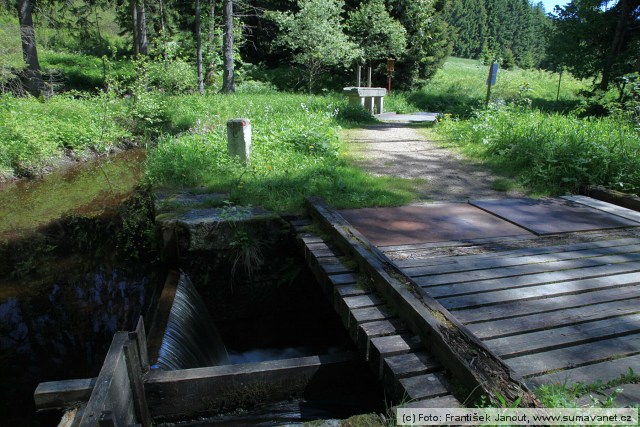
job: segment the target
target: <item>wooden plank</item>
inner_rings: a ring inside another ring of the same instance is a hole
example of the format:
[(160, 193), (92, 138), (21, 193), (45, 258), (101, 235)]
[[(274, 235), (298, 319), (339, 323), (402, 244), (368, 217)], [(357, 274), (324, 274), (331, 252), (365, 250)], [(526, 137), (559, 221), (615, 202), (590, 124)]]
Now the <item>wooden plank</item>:
[(358, 275), (354, 273), (349, 273), (345, 274), (341, 274), (329, 276), (329, 280), (334, 286), (341, 285), (349, 284), (353, 284), (357, 283), (358, 279)]
[(485, 292), (490, 292), (543, 285), (547, 284), (564, 282), (595, 278), (605, 278), (612, 275), (624, 275), (627, 281), (623, 283), (629, 283), (633, 281), (633, 277), (640, 277), (640, 262), (633, 262), (635, 263), (607, 264), (600, 266), (581, 269), (557, 271), (541, 273), (505, 278), (481, 280), (474, 282), (470, 282), (432, 287), (425, 288), (428, 293), (437, 298), (444, 298), (457, 296), (477, 294)]
[(467, 325), (469, 329), (481, 339), (497, 338), (511, 335), (586, 322), (591, 321), (632, 314), (640, 312), (640, 297), (631, 299), (597, 304), (548, 312), (543, 314), (537, 313), (525, 316), (515, 317)]
[(450, 273), (460, 273), (488, 269), (497, 269), (514, 266), (536, 264), (549, 263), (587, 258), (604, 257), (602, 256), (639, 252), (640, 250), (640, 245), (627, 245), (623, 246), (600, 248), (590, 248), (572, 251), (568, 251), (556, 253), (531, 256), (509, 257), (504, 257), (476, 260), (471, 260), (465, 263), (459, 262), (453, 265), (447, 264), (435, 266), (408, 268), (403, 268), (404, 272), (415, 278), (419, 276), (431, 276)]
[(319, 264), (320, 266), (324, 271), (327, 275), (331, 275), (351, 273), (353, 272), (350, 268), (346, 267), (342, 264), (341, 263), (335, 264), (329, 264), (320, 262)]
[(589, 186), (581, 190), (581, 193), (596, 199), (604, 201), (624, 207), (634, 210), (640, 211), (640, 198), (635, 196), (623, 193), (600, 186)]
[(510, 289), (467, 295), (447, 297), (438, 300), (445, 306), (450, 309), (454, 308), (473, 307), (510, 301), (532, 299), (586, 292), (592, 290), (624, 286), (634, 284), (640, 283), (640, 273), (631, 273), (627, 274), (621, 274), (610, 277), (599, 277), (588, 279), (554, 283)]
[(96, 382), (97, 378), (91, 378), (87, 379), (81, 379), (57, 381), (40, 383), (35, 390), (34, 395), (35, 406), (37, 410), (67, 408), (73, 406), (74, 403), (79, 402), (88, 401), (90, 397)]
[(582, 259), (522, 265), (507, 267), (499, 267), (469, 272), (453, 273), (431, 276), (427, 276), (415, 277), (414, 279), (421, 287), (430, 287), (438, 285), (454, 284), (458, 284), (466, 282), (496, 279), (529, 275), (544, 273), (567, 271), (603, 266), (607, 266), (611, 264), (624, 264), (637, 263), (640, 259), (640, 252), (626, 254), (621, 254)]
[(136, 344), (137, 349), (137, 353), (139, 356), (139, 361), (142, 373), (146, 373), (150, 367), (148, 352), (148, 348), (145, 329), (143, 317), (140, 316), (135, 329), (133, 332), (129, 333), (129, 339), (134, 340)]
[[(123, 425), (130, 424), (135, 420), (130, 419), (130, 414), (128, 408), (131, 404), (130, 399), (130, 391), (124, 357), (123, 346), (128, 340), (128, 332), (117, 332), (113, 339), (90, 398), (79, 425), (81, 427), (94, 427), (98, 422), (103, 411), (112, 410), (118, 422)], [(117, 393), (113, 392), (117, 389)]]
[(450, 383), (442, 373), (432, 373), (414, 377), (404, 378), (399, 380), (405, 394), (409, 399), (414, 400), (431, 398), (450, 394)]
[(551, 350), (557, 348), (576, 345), (603, 339), (632, 334), (640, 332), (640, 314), (628, 315), (584, 323), (576, 325), (555, 328), (500, 338), (486, 340), (485, 343), (503, 358), (509, 358), (517, 356)]
[(419, 399), (399, 406), (396, 408), (459, 408), (464, 406), (452, 395), (448, 394), (448, 395), (431, 398), (423, 399)]
[(377, 295), (373, 294), (369, 294), (365, 295), (345, 297), (344, 300), (346, 305), (350, 310), (354, 309), (374, 306), (381, 305), (384, 303)]
[(614, 215), (627, 219), (638, 222), (640, 227), (640, 212), (622, 207), (586, 196), (575, 195), (573, 196), (561, 196), (561, 198), (582, 204), (608, 213)]
[(640, 334), (626, 336), (607, 339), (590, 343), (557, 349), (546, 352), (512, 358), (506, 361), (516, 372), (525, 377), (541, 374), (560, 369), (566, 369), (614, 358), (634, 355), (640, 353)]
[(379, 321), (388, 320), (397, 317), (397, 315), (393, 309), (387, 305), (378, 306), (355, 309), (350, 311), (347, 329), (353, 340), (357, 343), (360, 332), (360, 326), (365, 323)]
[(405, 325), (397, 318), (390, 318), (392, 319), (378, 321), (361, 323), (357, 328), (356, 343), (359, 350), (364, 356), (365, 360), (369, 361), (370, 347), (370, 342), (372, 338), (393, 335), (404, 334), (409, 332)]
[(442, 365), (437, 362), (427, 351), (418, 351), (409, 353), (386, 357), (384, 358), (383, 375), (386, 378), (393, 378), (397, 379), (420, 375), (437, 371), (442, 369)]
[(483, 238), (446, 241), (439, 242), (421, 243), (402, 245), (395, 245), (379, 246), (379, 249), (386, 253), (399, 252), (413, 250), (427, 249), (445, 247), (455, 247), (476, 246), (486, 244), (535, 239), (538, 236), (526, 234), (528, 235), (503, 236)]
[(384, 358), (391, 356), (406, 353), (420, 349), (422, 346), (419, 337), (409, 334), (395, 335), (378, 337), (370, 339), (370, 348), (368, 361), (374, 374), (379, 381), (383, 378), (383, 374)]
[(339, 297), (347, 297), (354, 296), (363, 295), (371, 293), (371, 289), (366, 289), (361, 286), (357, 284), (350, 284), (348, 285), (339, 285), (335, 287), (335, 295)]
[(562, 384), (571, 385), (579, 382), (589, 384), (599, 380), (605, 383), (618, 378), (623, 374), (628, 373), (630, 367), (637, 373), (640, 362), (640, 355), (635, 355), (588, 365), (580, 367), (528, 378), (526, 381), (534, 387), (550, 384)]
[(380, 251), (355, 229), (339, 214), (319, 198), (309, 197), (305, 199), (309, 211), (320, 223), (321, 227), (331, 234), (342, 251), (356, 258), (361, 271), (370, 276), (378, 294), (396, 309), (400, 317), (414, 333), (419, 335), (422, 341), (429, 344), (429, 349), (440, 362), (464, 385), (478, 393), (492, 397), (499, 393), (508, 402), (519, 400), (522, 406), (541, 406), (540, 402), (500, 359), (469, 331), (437, 301), (424, 292), (411, 278), (407, 276)]
[(471, 329), (470, 324), (487, 321), (514, 318), (534, 314), (538, 315), (575, 307), (576, 308), (599, 303), (611, 302), (640, 297), (640, 285), (633, 285), (624, 287), (603, 289), (579, 294), (566, 295), (540, 299), (508, 302), (500, 304), (475, 308), (456, 310), (455, 315)]
[(302, 395), (310, 381), (335, 381), (350, 371), (361, 362), (353, 351), (340, 354), (313, 356), (300, 358), (234, 365), (228, 365), (173, 371), (152, 370), (148, 375), (145, 384), (148, 403), (154, 418), (186, 416), (190, 419), (201, 414), (212, 413), (222, 408), (247, 407), (254, 405), (256, 401), (265, 402), (274, 402)]
[(300, 233), (299, 235), (298, 233), (298, 238), (302, 243), (307, 244), (320, 243), (324, 241), (322, 238), (314, 234), (310, 233)]
[(530, 256), (557, 253), (586, 249), (600, 248), (640, 244), (640, 239), (636, 238), (626, 238), (622, 239), (617, 239), (585, 242), (563, 245), (559, 245), (540, 247), (531, 247), (520, 249), (501, 251), (494, 251), (485, 253), (452, 257), (445, 257), (421, 259), (414, 259), (397, 261), (397, 265), (403, 268), (445, 264), (475, 262), (473, 261), (484, 260), (491, 258)]
[(393, 309), (385, 305), (381, 305), (383, 306), (378, 306), (351, 310), (351, 317), (353, 321), (350, 323), (360, 324), (364, 322), (369, 322), (383, 320), (392, 318), (397, 316)]
[(143, 380), (143, 372), (141, 363), (141, 356), (138, 349), (138, 334), (134, 332), (135, 339), (131, 339), (132, 333), (128, 334), (130, 339), (124, 346), (124, 353), (127, 371), (132, 394), (132, 398), (136, 419), (144, 427), (150, 427), (152, 423), (144, 391)]

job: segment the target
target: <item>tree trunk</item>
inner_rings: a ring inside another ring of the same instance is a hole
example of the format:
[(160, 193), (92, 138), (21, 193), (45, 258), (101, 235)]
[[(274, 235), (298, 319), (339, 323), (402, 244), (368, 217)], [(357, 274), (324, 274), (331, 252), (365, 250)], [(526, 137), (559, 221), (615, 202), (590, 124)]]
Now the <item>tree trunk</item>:
[(139, 47), (140, 46), (139, 39), (138, 30), (137, 15), (138, 15), (137, 11), (138, 9), (137, 4), (137, 0), (131, 0), (131, 8), (132, 24), (133, 46), (133, 53), (136, 58), (140, 54)]
[(164, 5), (163, 0), (160, 0), (159, 4), (160, 8), (161, 29), (162, 33), (163, 43), (163, 56), (165, 63), (165, 67), (169, 66), (168, 65), (168, 47), (167, 43), (165, 23), (164, 10)]
[(208, 56), (208, 61), (206, 77), (206, 81), (208, 85), (212, 85), (215, 80), (215, 47), (214, 42), (215, 44), (215, 0), (210, 0), (209, 24), (208, 35)]
[(27, 65), (26, 74), (28, 91), (34, 96), (39, 97), (44, 86), (40, 71), (40, 67), (38, 57), (32, 13), (33, 9), (33, 4), (31, 0), (18, 0), (17, 4), (20, 27), (20, 33), (24, 60)]
[(196, 0), (195, 7), (196, 5), (195, 14), (195, 21), (196, 43), (198, 85), (198, 91), (200, 95), (204, 94), (203, 62), (202, 48), (201, 25), (201, 9), (200, 0)]
[(602, 79), (599, 87), (604, 91), (607, 91), (611, 76), (611, 72), (617, 56), (618, 56), (622, 49), (624, 42), (629, 18), (631, 17), (632, 7), (630, 0), (620, 0), (618, 4), (620, 10), (620, 14), (617, 23), (613, 41), (612, 42), (611, 47), (607, 56), (605, 66), (602, 72)]
[(139, 0), (137, 4), (137, 18), (139, 49), (139, 53), (142, 55), (147, 55), (148, 51), (148, 47), (146, 25), (146, 20), (145, 5), (144, 0)]
[(234, 72), (233, 37), (233, 0), (224, 0), (224, 11), (223, 15), (224, 23), (224, 63), (223, 82), (222, 93), (230, 93), (235, 92)]

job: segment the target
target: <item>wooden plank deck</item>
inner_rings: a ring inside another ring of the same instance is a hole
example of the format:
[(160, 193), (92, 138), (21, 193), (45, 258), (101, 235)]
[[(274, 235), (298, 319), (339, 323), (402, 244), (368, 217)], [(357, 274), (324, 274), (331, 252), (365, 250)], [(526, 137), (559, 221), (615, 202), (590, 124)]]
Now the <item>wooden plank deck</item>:
[[(398, 251), (419, 253), (425, 249), (421, 245), (381, 248), (400, 268), (446, 308), (531, 385), (535, 386), (550, 382), (581, 382), (608, 381), (631, 370), (640, 371), (640, 240), (631, 232), (626, 236), (614, 233), (607, 239), (607, 232), (596, 235), (594, 241), (582, 241), (540, 246), (536, 238), (532, 239), (532, 247), (506, 249), (471, 255), (427, 257), (398, 257)], [(620, 214), (629, 214), (598, 203), (599, 208), (613, 210)]]
[(367, 362), (376, 378), (382, 382), (387, 396), (396, 403), (407, 400), (414, 403), (419, 402), (420, 407), (438, 407), (445, 404), (449, 407), (461, 406), (460, 402), (452, 395), (452, 387), (443, 367), (424, 347), (417, 336), (412, 334), (398, 316), (394, 309), (387, 305), (366, 282), (359, 272), (348, 266), (341, 260), (342, 252), (330, 243), (306, 230), (307, 222), (299, 221), (292, 224), (298, 233), (298, 240), (310, 267), (346, 328), (360, 353)]

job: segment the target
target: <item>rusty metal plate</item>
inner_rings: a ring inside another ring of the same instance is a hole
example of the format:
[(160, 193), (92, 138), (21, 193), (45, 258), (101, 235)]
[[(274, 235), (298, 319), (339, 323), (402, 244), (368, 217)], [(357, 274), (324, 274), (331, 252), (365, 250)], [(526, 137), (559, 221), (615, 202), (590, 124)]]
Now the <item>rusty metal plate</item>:
[(471, 204), (539, 235), (617, 228), (640, 226), (640, 223), (626, 219), (568, 200), (553, 198), (545, 198), (541, 199), (510, 199), (479, 201), (472, 201)]
[(344, 210), (340, 211), (341, 215), (374, 244), (378, 246), (393, 246), (461, 240), (514, 236), (531, 234), (525, 230), (473, 206), (466, 204), (453, 203), (419, 206), (411, 206), (388, 208), (373, 208)]

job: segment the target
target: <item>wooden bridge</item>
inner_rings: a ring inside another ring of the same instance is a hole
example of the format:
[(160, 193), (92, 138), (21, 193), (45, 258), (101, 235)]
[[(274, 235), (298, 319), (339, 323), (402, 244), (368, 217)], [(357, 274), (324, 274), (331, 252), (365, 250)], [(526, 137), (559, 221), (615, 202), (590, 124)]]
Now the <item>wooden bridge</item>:
[[(295, 224), (310, 263), (363, 355), (386, 386), (389, 396), (401, 394), (429, 407), (435, 398), (455, 402), (451, 383), (503, 393), (513, 390), (528, 395), (528, 388), (550, 383), (607, 382), (640, 366), (640, 213), (583, 196), (558, 199), (497, 201), (460, 204), (335, 211), (318, 199), (309, 199), (309, 209), (321, 228), (310, 228), (303, 221)], [(482, 377), (494, 380), (493, 389), (482, 387)], [(346, 265), (340, 261), (345, 254), (359, 261)], [(485, 354), (485, 360), (475, 359), (468, 354)], [(463, 337), (462, 342), (451, 335), (453, 329)], [(463, 404), (468, 395), (455, 394)], [(496, 375), (495, 366), (504, 367), (504, 371)], [(530, 404), (536, 405), (535, 396), (530, 396)]]
[[(533, 408), (541, 405), (529, 388), (548, 383), (609, 381), (640, 367), (640, 201), (630, 209), (586, 197), (577, 196), (559, 199), (487, 201), (458, 204), (336, 211), (318, 198), (306, 199), (311, 219), (291, 221), (305, 258), (357, 347), (392, 402), (417, 407), (454, 407), (469, 404), (480, 395), (492, 396)], [(34, 396), (40, 409), (80, 406), (71, 425), (92, 426), (151, 425), (153, 419), (212, 412), (231, 395), (237, 397), (260, 391), (274, 397), (282, 390), (303, 390), (310, 379), (324, 372), (350, 368), (356, 357), (350, 353), (230, 366), (207, 367), (175, 371), (149, 371), (148, 346), (142, 320), (134, 332), (116, 334), (98, 378), (40, 384)], [(165, 285), (163, 293), (175, 293), (174, 285)], [(168, 276), (167, 283), (175, 283), (175, 273)]]

